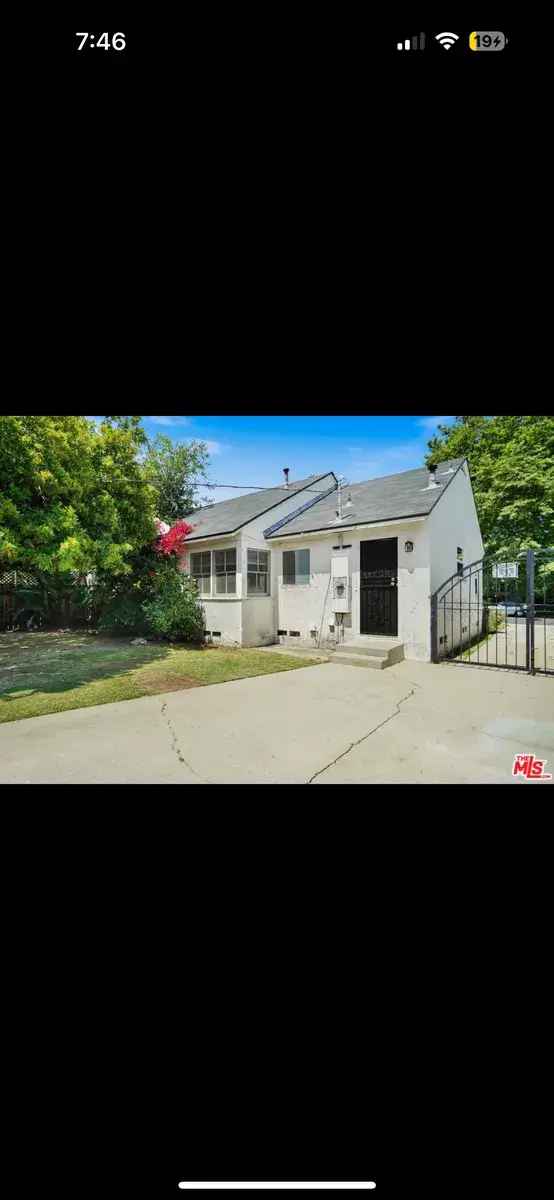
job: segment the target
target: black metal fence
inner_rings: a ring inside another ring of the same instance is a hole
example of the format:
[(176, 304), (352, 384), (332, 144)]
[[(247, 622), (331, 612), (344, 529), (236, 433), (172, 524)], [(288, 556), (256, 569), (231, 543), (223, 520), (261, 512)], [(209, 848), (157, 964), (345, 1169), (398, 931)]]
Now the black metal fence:
[(444, 581), (431, 597), (431, 655), (433, 663), (448, 660), (471, 665), (492, 666), (535, 673), (554, 674), (554, 588), (547, 575), (537, 574), (537, 569), (546, 561), (554, 561), (554, 550), (543, 551), (528, 550), (515, 556), (514, 561), (502, 561), (486, 557), (464, 567), (460, 563), (457, 573)]

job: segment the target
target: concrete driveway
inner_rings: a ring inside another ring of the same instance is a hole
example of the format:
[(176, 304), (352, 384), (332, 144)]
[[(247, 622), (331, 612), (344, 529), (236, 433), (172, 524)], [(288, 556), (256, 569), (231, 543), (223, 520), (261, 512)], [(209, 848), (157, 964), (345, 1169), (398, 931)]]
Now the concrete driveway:
[(537, 789), (548, 784), (511, 776), (514, 754), (531, 752), (548, 760), (546, 770), (554, 773), (554, 679), (453, 664), (434, 665), (404, 662), (384, 671), (330, 664), (24, 720), (0, 726), (0, 782), (5, 783), (246, 783), (407, 783), (515, 782)]
[[(483, 664), (488, 663), (501, 666), (526, 666), (526, 622), (524, 618), (507, 618), (502, 629), (493, 634), (468, 655), (473, 662)], [(554, 670), (554, 621), (538, 619), (534, 622), (535, 659), (535, 668)]]

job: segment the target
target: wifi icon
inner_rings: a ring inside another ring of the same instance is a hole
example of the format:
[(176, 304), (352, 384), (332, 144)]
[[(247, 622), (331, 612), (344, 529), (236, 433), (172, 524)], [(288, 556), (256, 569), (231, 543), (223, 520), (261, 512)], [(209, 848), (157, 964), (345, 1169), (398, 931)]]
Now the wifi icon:
[(435, 39), (447, 50), (459, 39), (459, 35), (451, 32), (444, 32), (436, 35)]

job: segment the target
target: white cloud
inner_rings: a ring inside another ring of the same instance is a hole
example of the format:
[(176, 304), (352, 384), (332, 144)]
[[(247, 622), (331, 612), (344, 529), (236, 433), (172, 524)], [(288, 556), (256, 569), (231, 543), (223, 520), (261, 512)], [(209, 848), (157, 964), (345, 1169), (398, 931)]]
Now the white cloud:
[(438, 429), (438, 424), (447, 424), (454, 421), (453, 416), (421, 417), (416, 423), (421, 432), (412, 439), (401, 442), (393, 442), (383, 445), (370, 442), (365, 446), (359, 444), (348, 447), (349, 458), (343, 465), (343, 470), (350, 482), (354, 483), (395, 474), (424, 466), (424, 460), (428, 452), (428, 440)]
[(454, 416), (431, 416), (421, 418), (417, 421), (418, 426), (427, 433), (431, 434), (435, 432), (439, 424), (447, 424), (454, 421)]
[(147, 416), (145, 419), (162, 426), (185, 426), (190, 424), (190, 418), (183, 416)]
[(426, 448), (423, 440), (414, 439), (403, 443), (392, 443), (388, 446), (382, 446), (376, 447), (370, 444), (367, 448), (358, 446), (350, 447), (349, 452), (351, 456), (350, 462), (345, 464), (344, 471), (350, 482), (362, 481), (394, 474), (423, 466), (423, 461)]

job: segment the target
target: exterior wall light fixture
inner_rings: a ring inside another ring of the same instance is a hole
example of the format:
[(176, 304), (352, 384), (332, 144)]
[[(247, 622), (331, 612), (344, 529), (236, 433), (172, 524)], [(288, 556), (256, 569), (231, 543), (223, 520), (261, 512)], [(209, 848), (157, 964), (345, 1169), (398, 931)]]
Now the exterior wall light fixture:
[(404, 548), (406, 553), (410, 553), (413, 552), (414, 546), (413, 542), (409, 540), (405, 542), (405, 544)]

